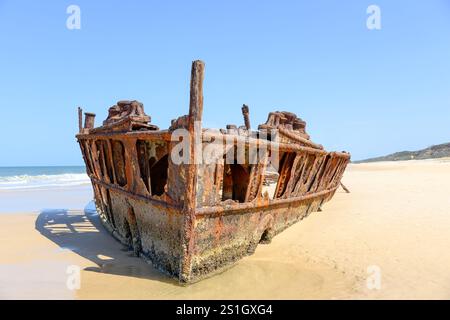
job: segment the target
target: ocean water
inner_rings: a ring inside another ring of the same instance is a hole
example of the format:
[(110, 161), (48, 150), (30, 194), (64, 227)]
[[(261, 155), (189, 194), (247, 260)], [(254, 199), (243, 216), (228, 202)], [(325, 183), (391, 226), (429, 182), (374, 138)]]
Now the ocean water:
[(0, 190), (40, 189), (45, 188), (56, 188), (72, 186), (89, 185), (90, 181), (88, 177), (84, 166), (50, 166), (48, 167), (0, 167)]
[(0, 213), (30, 212), (37, 213), (45, 212), (49, 210), (84, 210), (86, 206), (93, 198), (92, 188), (84, 166), (61, 166), (57, 167), (0, 167)]

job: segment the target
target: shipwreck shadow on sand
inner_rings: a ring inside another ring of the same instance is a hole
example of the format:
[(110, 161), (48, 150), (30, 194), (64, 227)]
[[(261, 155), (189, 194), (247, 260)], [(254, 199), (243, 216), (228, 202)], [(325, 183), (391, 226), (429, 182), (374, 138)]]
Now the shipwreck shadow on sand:
[(95, 263), (97, 267), (88, 267), (83, 270), (87, 271), (133, 277), (158, 281), (176, 285), (179, 283), (165, 275), (152, 266), (136, 256), (124, 246), (117, 241), (104, 229), (96, 212), (88, 209), (82, 210), (52, 209), (45, 209), (38, 216), (35, 223), (35, 229), (50, 240), (57, 244), (63, 250), (70, 250), (87, 259)]

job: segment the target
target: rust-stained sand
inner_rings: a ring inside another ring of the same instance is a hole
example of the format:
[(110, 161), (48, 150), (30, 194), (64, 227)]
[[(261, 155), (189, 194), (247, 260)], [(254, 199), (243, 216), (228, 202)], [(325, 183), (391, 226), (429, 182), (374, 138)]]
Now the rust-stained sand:
[[(424, 160), (424, 161), (390, 162), (350, 165), (342, 181), (351, 190), (350, 195), (339, 189), (333, 201), (325, 205), (322, 212), (311, 214), (308, 218), (275, 237), (270, 245), (259, 245), (254, 255), (244, 258), (229, 270), (188, 287), (180, 286), (127, 251), (98, 225), (94, 226), (98, 217), (86, 218), (81, 212), (51, 211), (36, 216), (32, 214), (0, 215), (0, 298), (82, 298), (178, 299), (191, 298), (221, 299), (228, 298), (245, 299), (360, 298), (417, 298), (450, 299), (450, 293), (450, 196), (450, 160)], [(81, 265), (81, 289), (73, 292), (66, 289), (66, 268), (70, 265)], [(381, 271), (381, 290), (370, 290), (366, 288), (367, 267), (377, 265)]]

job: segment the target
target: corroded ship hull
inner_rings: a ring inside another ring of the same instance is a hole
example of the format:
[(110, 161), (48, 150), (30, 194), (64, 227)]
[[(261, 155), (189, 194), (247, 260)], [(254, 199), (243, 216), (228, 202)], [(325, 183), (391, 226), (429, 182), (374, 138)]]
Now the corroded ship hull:
[[(246, 255), (252, 254), (259, 243), (269, 242), (273, 236), (317, 210), (335, 194), (350, 157), (347, 152), (328, 152), (310, 140), (305, 130), (306, 123), (289, 112), (274, 112), (269, 114), (268, 120), (255, 131), (251, 131), (247, 105), (242, 108), (245, 126), (239, 127), (228, 125), (226, 130), (207, 130), (201, 128), (203, 105), (202, 88), (204, 65), (201, 61), (194, 61), (192, 66), (189, 114), (174, 120), (168, 130), (160, 130), (150, 123), (150, 118), (144, 112), (143, 105), (136, 101), (120, 101), (110, 109), (108, 118), (101, 127), (94, 128), (94, 114), (85, 113), (85, 126), (82, 128), (82, 113), (80, 108), (80, 132), (77, 137), (93, 187), (97, 209), (106, 228), (121, 242), (162, 271), (184, 283), (190, 283), (222, 270)], [(179, 141), (184, 141), (188, 147), (180, 152)], [(188, 135), (175, 134), (182, 128)], [(198, 161), (198, 155), (210, 161)], [(174, 155), (183, 157), (184, 161), (178, 161)]]

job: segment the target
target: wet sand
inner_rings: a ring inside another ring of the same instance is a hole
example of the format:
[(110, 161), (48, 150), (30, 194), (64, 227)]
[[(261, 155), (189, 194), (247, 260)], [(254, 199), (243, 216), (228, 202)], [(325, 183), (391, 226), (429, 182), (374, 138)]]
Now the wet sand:
[[(103, 230), (96, 215), (78, 210), (45, 210), (40, 213), (0, 214), (0, 298), (81, 299), (332, 299), (406, 299), (417, 298), (450, 299), (450, 201), (450, 160), (425, 160), (425, 161), (391, 162), (351, 165), (342, 180), (350, 190), (350, 195), (339, 189), (334, 198), (324, 206), (323, 211), (315, 213), (275, 237), (271, 244), (259, 246), (254, 255), (245, 258), (223, 273), (187, 287), (182, 287), (130, 253)], [(80, 289), (69, 290), (76, 271), (80, 267)]]

